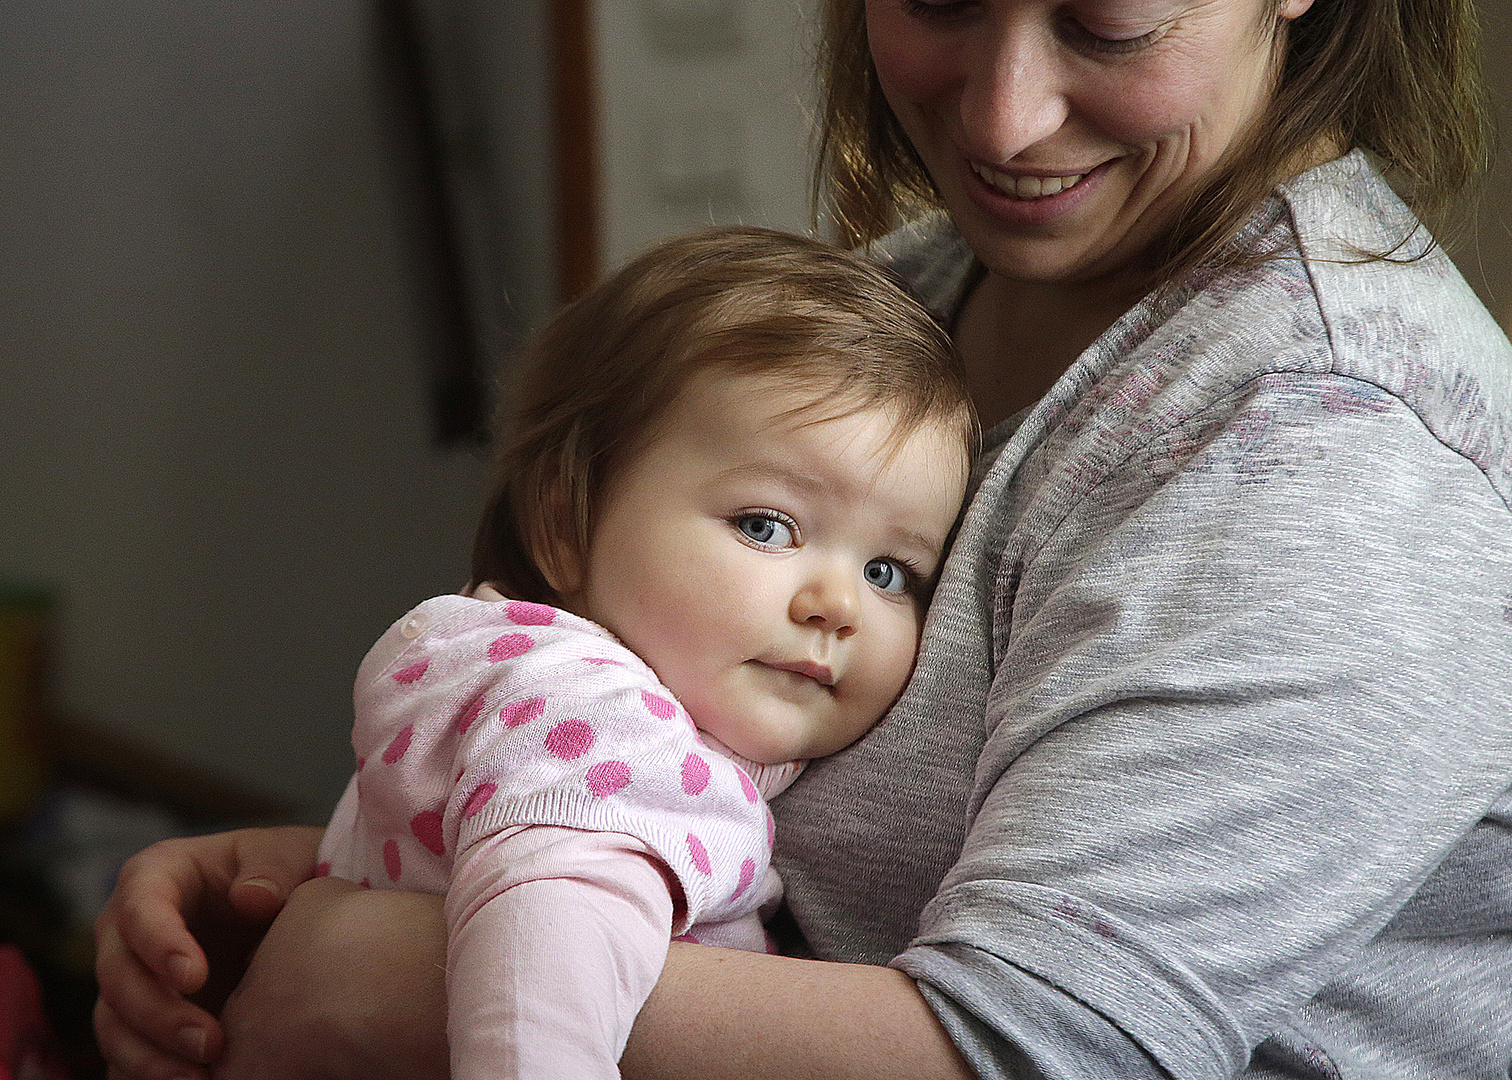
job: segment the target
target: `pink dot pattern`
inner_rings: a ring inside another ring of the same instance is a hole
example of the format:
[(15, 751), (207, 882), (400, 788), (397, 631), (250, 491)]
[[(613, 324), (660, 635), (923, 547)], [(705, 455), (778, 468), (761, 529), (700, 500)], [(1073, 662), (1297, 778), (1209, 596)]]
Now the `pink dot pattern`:
[(409, 725), (402, 729), (384, 751), (382, 757), (383, 763), (391, 765), (401, 760), (408, 750), (413, 738), (413, 725)]
[(630, 783), (632, 775), (631, 767), (623, 761), (611, 760), (595, 764), (588, 769), (585, 775), (586, 785), (593, 795), (602, 798), (615, 794)]
[[(479, 604), (482, 616), (463, 625), (449, 613), (418, 610), (408, 621), (411, 631), (367, 683), (359, 674), (357, 740), (363, 779), (356, 793), (369, 856), (323, 858), (323, 866), (345, 878), (441, 891), (445, 889), (452, 852), (510, 824), (546, 823), (627, 831), (642, 837), (664, 858), (687, 896), (689, 917), (721, 925), (754, 906), (770, 852), (771, 818), (748, 774), (701, 743), (690, 718), (639, 659), (554, 607), (517, 601)], [(552, 682), (534, 676), (543, 656), (555, 657), (544, 670), (569, 673)], [(589, 699), (562, 692), (561, 680), (594, 688)], [(583, 808), (524, 818), (536, 804)], [(641, 829), (673, 829), (662, 846)], [(593, 806), (603, 807), (608, 818), (583, 818)], [(583, 650), (566, 666), (561, 647)]]
[(646, 691), (642, 691), (642, 698), (646, 707), (651, 714), (659, 719), (670, 720), (677, 714), (677, 707), (670, 701), (656, 694)]
[(750, 886), (753, 882), (755, 877), (755, 861), (748, 857), (741, 864), (736, 888), (731, 897), (732, 900), (738, 899)]
[(480, 716), (487, 701), (486, 696), (480, 694), (471, 701), (459, 716), (457, 722), (457, 730), (459, 735), (465, 735)]
[(536, 697), (524, 701), (514, 702), (504, 705), (500, 712), (500, 719), (506, 728), (513, 728), (530, 722), (540, 717), (544, 711), (546, 703), (545, 699), (541, 697)]
[(546, 605), (520, 601), (507, 601), (506, 606), (507, 614), (514, 623), (521, 626), (548, 626), (553, 624), (557, 613), (556, 609)]
[(686, 840), (689, 854), (695, 867), (702, 873), (706, 875), (712, 873), (712, 865), (706, 848), (698, 836), (691, 832), (687, 834)]
[[(690, 752), (684, 759), (681, 769), (681, 783), (683, 791), (690, 796), (701, 794), (707, 787), (711, 778), (711, 769), (709, 763), (698, 754)], [(745, 775), (742, 771), (740, 775)]]
[(435, 855), (440, 856), (445, 855), (445, 847), (442, 829), (443, 824), (441, 812), (434, 810), (419, 812), (411, 821), (411, 832), (418, 841)]
[(430, 661), (426, 659), (404, 668), (393, 675), (394, 681), (402, 685), (410, 685), (421, 679), (425, 675)]
[(463, 807), (462, 814), (463, 820), (469, 820), (484, 808), (497, 790), (497, 785), (491, 782), (478, 785), (471, 793), (466, 800)]
[(566, 760), (575, 760), (589, 751), (594, 743), (594, 733), (592, 727), (583, 719), (567, 719), (556, 725), (545, 737), (545, 748), (552, 756)]
[(499, 663), (525, 654), (533, 647), (533, 640), (529, 635), (518, 633), (511, 633), (500, 636), (490, 646), (486, 658), (492, 663)]

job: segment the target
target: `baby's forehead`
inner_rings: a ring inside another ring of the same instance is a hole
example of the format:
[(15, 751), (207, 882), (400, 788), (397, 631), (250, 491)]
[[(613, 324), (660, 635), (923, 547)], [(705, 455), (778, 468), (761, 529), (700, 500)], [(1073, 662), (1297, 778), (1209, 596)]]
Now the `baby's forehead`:
[[(901, 387), (814, 371), (732, 371), (716, 369), (696, 373), (682, 389), (663, 418), (662, 434), (697, 432), (706, 445), (722, 446), (726, 450), (762, 448), (793, 440), (812, 446), (834, 441), (836, 454), (823, 460), (826, 468), (845, 461), (853, 471), (871, 474), (886, 467), (900, 454), (916, 462), (923, 459), (968, 469), (975, 446), (975, 426), (970, 406), (944, 392), (930, 396), (906, 383)], [(844, 451), (863, 430), (868, 453), (859, 456)]]
[(930, 448), (932, 454), (957, 461), (968, 468), (975, 451), (975, 427), (969, 411), (945, 412), (939, 410), (909, 409), (910, 401), (853, 396), (849, 403), (844, 400), (845, 391), (842, 387), (834, 398), (816, 400), (808, 407), (792, 410), (785, 419), (795, 424), (824, 425), (862, 416), (881, 420), (887, 434), (879, 447), (874, 465), (887, 465), (904, 447), (922, 444)]

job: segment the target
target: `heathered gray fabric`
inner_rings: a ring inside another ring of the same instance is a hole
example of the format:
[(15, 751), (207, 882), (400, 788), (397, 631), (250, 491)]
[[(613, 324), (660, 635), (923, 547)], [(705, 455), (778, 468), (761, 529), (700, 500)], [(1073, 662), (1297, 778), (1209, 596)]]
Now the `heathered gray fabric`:
[[(778, 803), (781, 869), (794, 915), (821, 957), (897, 965), (913, 976), (982, 1077), (1508, 1080), (1512, 1036), (1512, 348), (1445, 257), (1361, 264), (1348, 250), (1392, 248), (1406, 229), (1405, 210), (1360, 154), (1350, 154), (1283, 187), (1245, 231), (1245, 243), (1304, 256), (1211, 276), (1163, 302), (1148, 299), (1107, 331), (1021, 421), (998, 431), (929, 616), (918, 672), (892, 715), (858, 746), (814, 766)], [(969, 253), (938, 220), (890, 241), (891, 263), (948, 317), (972, 271)]]

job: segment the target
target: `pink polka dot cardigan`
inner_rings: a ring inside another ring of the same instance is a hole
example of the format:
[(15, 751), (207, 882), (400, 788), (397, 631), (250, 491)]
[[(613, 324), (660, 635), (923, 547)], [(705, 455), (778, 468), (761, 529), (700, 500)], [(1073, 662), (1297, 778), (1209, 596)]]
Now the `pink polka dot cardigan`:
[[(663, 953), (668, 935), (749, 950), (765, 948), (758, 911), (775, 904), (781, 889), (769, 867), (773, 824), (763, 796), (785, 787), (799, 767), (746, 764), (758, 781), (698, 733), (691, 719), (647, 665), (598, 625), (551, 606), (445, 595), (422, 603), (391, 627), (362, 661), (355, 688), (357, 772), (332, 818), (321, 851), (321, 871), (367, 885), (447, 894), (466, 872), (466, 912), (448, 911), (454, 947), (468, 918), (522, 882), (511, 868), (475, 865), (509, 858), (512, 843), (534, 878), (592, 878), (560, 865), (562, 845), (546, 845), (554, 854), (545, 871), (537, 871), (538, 853), (517, 839), (521, 826), (536, 836), (615, 834), (661, 869), (649, 881), (670, 896), (670, 924), (658, 929)], [(529, 936), (539, 964), (554, 964), (550, 933), (570, 937), (557, 915), (578, 900), (536, 899), (533, 916), (555, 927)], [(523, 1075), (492, 1062), (474, 1064), (480, 1075)], [(608, 1037), (608, 1053), (617, 1058), (629, 1021)], [(498, 941), (492, 946), (514, 957), (528, 953), (520, 941)], [(472, 1067), (457, 1060), (458, 1036), (453, 1032), (453, 1076)], [(588, 977), (583, 993), (609, 993)], [(500, 1051), (510, 1060), (531, 1056), (506, 1047)]]

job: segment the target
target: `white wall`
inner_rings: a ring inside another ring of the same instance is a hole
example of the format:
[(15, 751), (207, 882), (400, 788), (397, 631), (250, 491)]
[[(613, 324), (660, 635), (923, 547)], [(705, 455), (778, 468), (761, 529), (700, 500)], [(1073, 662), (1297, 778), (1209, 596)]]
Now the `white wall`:
[(61, 703), (84, 718), (323, 815), (348, 773), (349, 686), (357, 661), (377, 634), (413, 601), (462, 582), (479, 470), (470, 457), (431, 448), (417, 317), (409, 288), (372, 72), (367, 6), (359, 0), (181, 0), (35, 0), (6, 3), (0, 38), (0, 356), (0, 574), (55, 582), (63, 591), (58, 658)]

